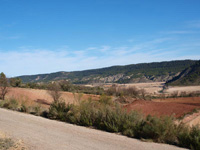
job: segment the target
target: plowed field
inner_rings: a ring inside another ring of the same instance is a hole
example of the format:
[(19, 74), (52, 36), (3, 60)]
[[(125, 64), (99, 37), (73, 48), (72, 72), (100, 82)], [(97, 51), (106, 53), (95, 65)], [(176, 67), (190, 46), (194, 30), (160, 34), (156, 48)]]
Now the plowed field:
[(196, 108), (200, 108), (200, 97), (196, 97), (194, 98), (183, 98), (169, 99), (157, 100), (151, 101), (137, 100), (132, 103), (125, 106), (124, 106), (128, 111), (135, 110), (139, 111), (145, 114), (146, 115), (150, 115), (161, 116), (165, 115), (169, 116), (174, 115), (175, 117), (179, 117), (192, 111)]

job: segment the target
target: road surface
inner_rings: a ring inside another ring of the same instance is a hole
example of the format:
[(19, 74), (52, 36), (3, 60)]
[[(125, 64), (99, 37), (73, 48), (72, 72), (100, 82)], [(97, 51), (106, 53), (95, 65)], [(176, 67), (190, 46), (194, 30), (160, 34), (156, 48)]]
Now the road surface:
[(181, 150), (182, 148), (177, 147), (165, 144), (152, 143), (142, 142), (142, 141), (115, 134), (88, 128), (65, 123), (47, 119), (40, 117), (35, 116), (28, 114), (12, 111), (4, 109), (0, 109), (0, 131), (5, 133), (12, 138), (21, 139), (30, 150)]

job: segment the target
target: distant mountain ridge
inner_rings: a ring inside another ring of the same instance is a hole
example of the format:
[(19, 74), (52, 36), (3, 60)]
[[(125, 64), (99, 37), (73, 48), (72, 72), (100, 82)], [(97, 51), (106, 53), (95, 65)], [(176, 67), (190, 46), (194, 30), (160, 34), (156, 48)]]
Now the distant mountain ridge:
[(177, 76), (173, 78), (167, 82), (165, 83), (168, 85), (200, 85), (200, 61), (199, 61), (194, 64), (185, 69)]
[(168, 61), (160, 62), (146, 63), (134, 64), (122, 66), (115, 66), (98, 69), (94, 69), (81, 71), (67, 72), (61, 71), (63, 72), (59, 72), (47, 74), (29, 75), (19, 76), (19, 78), (21, 78), (24, 83), (31, 82), (46, 82), (58, 80), (68, 80), (75, 84), (82, 84), (103, 83), (129, 83), (150, 82), (165, 82), (169, 80), (178, 75), (181, 71), (197, 62), (196, 60), (179, 60), (177, 61)]

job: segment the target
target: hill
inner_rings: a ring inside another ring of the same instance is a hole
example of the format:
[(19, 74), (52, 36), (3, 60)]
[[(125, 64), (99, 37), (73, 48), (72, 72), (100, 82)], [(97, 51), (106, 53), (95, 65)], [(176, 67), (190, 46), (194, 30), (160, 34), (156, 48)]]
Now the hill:
[(173, 78), (167, 82), (165, 83), (168, 85), (182, 85), (186, 86), (187, 85), (200, 85), (200, 61), (197, 62), (189, 67), (185, 69), (177, 76)]
[(198, 61), (190, 60), (181, 60), (177, 61), (172, 61), (158, 62), (148, 63), (134, 64), (123, 66), (114, 66), (105, 68), (88, 70), (83, 71), (65, 72), (59, 72), (47, 74), (30, 75), (20, 76), (18, 77), (21, 78), (24, 83), (31, 82), (46, 82), (56, 80), (60, 80), (65, 79), (70, 81), (75, 84), (104, 83), (129, 83), (150, 82), (166, 82), (166, 81), (171, 79), (176, 76), (184, 69), (192, 65)]

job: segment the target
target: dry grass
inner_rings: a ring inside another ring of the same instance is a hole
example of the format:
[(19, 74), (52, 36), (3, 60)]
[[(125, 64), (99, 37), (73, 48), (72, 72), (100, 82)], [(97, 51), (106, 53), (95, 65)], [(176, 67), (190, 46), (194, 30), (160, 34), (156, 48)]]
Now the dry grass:
[[(45, 106), (47, 106), (53, 102), (53, 100), (52, 98), (47, 91), (47, 90), (34, 89), (22, 88), (11, 88), (10, 87), (9, 92), (6, 97), (8, 99), (14, 98), (15, 99), (19, 102), (24, 103), (28, 106), (34, 105), (35, 103), (39, 103)], [(90, 98), (94, 100), (98, 100), (99, 98), (99, 96), (95, 95), (85, 94), (75, 93), (65, 92), (61, 92), (62, 94), (61, 99), (65, 101), (67, 103), (77, 103), (77, 102), (85, 99), (89, 99)]]
[[(153, 82), (149, 83), (137, 83), (121, 84), (116, 84), (118, 88), (119, 87), (135, 87), (139, 89), (145, 89), (146, 92), (150, 94), (159, 95), (159, 90), (160, 92), (163, 88), (164, 82)], [(165, 91), (167, 94), (171, 94), (178, 91), (179, 93), (182, 92), (193, 92), (200, 91), (200, 86), (182, 86), (184, 87), (177, 86), (175, 87), (171, 86)], [(106, 85), (101, 85), (106, 89), (107, 89), (113, 85), (111, 84), (104, 84)]]
[(2, 132), (0, 132), (0, 150), (28, 150), (28, 149), (24, 144), (22, 140), (15, 140), (8, 137)]
[(200, 91), (200, 86), (181, 86), (183, 87), (179, 86), (180, 87), (177, 86), (175, 87), (168, 87), (170, 88), (165, 91), (168, 93), (172, 93), (177, 91), (180, 92), (188, 92), (186, 93), (190, 92), (193, 92)]

